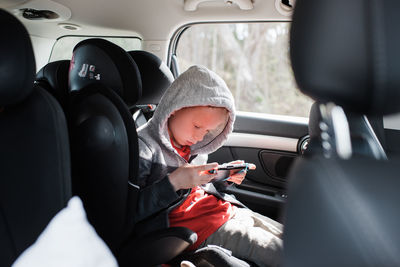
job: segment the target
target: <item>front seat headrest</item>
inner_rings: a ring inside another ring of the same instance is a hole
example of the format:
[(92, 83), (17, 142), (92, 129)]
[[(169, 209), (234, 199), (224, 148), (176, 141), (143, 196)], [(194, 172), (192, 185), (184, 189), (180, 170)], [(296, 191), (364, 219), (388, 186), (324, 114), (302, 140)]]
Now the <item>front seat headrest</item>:
[(127, 105), (134, 105), (141, 96), (142, 84), (139, 71), (135, 62), (122, 48), (106, 40), (94, 38), (82, 41), (76, 45), (73, 51), (73, 56), (71, 62), (69, 76), (69, 87), (71, 92), (78, 91), (87, 86), (96, 83), (101, 83), (114, 91), (124, 100)]
[(159, 58), (150, 52), (137, 50), (139, 51), (132, 51), (128, 52), (133, 59), (136, 63), (138, 65), (142, 80), (142, 96), (137, 104), (158, 104), (161, 98), (165, 91), (172, 83), (174, 79), (173, 74), (164, 62)]
[(36, 69), (33, 49), (29, 35), (25, 28), (19, 20), (4, 10), (0, 9), (0, 35), (3, 37), (0, 43), (0, 49), (1, 53), (0, 60), (0, 79), (2, 83), (0, 87), (0, 106), (6, 106), (15, 104), (21, 101), (31, 93), (33, 86)]
[(298, 84), (302, 92), (321, 102), (333, 102), (347, 110), (360, 113), (381, 115), (400, 111), (398, 100), (400, 96), (400, 62), (396, 59), (400, 58), (400, 36), (394, 27), (400, 23), (398, 12), (400, 8), (400, 2), (395, 0), (383, 1), (337, 1), (303, 0), (296, 3), (291, 31), (290, 51), (293, 70)]

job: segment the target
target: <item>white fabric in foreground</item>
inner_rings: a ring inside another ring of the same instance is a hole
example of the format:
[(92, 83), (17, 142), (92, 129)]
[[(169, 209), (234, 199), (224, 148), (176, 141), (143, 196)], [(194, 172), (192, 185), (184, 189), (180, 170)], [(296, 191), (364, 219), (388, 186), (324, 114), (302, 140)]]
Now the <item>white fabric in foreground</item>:
[(86, 218), (86, 214), (81, 201), (78, 197), (73, 197), (69, 202), (67, 207), (60, 211), (50, 222), (33, 245), (23, 252), (14, 263), (12, 267), (51, 267), (55, 266), (60, 267), (114, 267), (118, 266), (115, 258), (107, 246), (97, 234)]

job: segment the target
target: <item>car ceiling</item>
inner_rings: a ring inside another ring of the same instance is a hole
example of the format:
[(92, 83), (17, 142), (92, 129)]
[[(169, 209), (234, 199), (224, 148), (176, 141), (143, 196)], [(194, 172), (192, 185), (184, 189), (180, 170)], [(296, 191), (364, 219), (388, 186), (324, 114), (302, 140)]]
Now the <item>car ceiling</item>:
[[(183, 25), (194, 22), (227, 21), (262, 21), (269, 20), (287, 21), (291, 17), (278, 13), (276, 0), (251, 0), (254, 6), (252, 10), (242, 10), (235, 4), (228, 4), (226, 0), (207, 1), (198, 5), (197, 11), (184, 11), (184, 0), (83, 0), (59, 0), (55, 1), (47, 0), (0, 0), (0, 6), (15, 14), (26, 26), (31, 36), (54, 39), (67, 35), (88, 35), (111, 36), (138, 36), (145, 40), (155, 40), (164, 41), (169, 40), (175, 31)], [(49, 9), (59, 14), (61, 18), (53, 20), (28, 20), (22, 17), (20, 8)], [(74, 31), (63, 29), (58, 25), (62, 23), (69, 23), (79, 26), (80, 30)]]

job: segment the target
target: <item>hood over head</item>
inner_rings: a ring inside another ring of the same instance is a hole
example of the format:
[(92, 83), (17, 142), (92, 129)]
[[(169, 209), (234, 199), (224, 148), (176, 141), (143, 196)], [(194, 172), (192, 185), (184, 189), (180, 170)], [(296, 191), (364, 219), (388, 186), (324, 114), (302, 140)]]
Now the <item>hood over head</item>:
[(202, 66), (195, 65), (191, 67), (177, 78), (166, 91), (161, 100), (148, 126), (153, 128), (159, 134), (161, 141), (168, 149), (173, 150), (168, 132), (167, 123), (168, 119), (173, 112), (187, 107), (202, 106), (222, 107), (227, 109), (229, 113), (229, 117), (226, 124), (222, 127), (209, 132), (203, 140), (191, 146), (191, 154), (206, 154), (211, 153), (221, 147), (233, 129), (233, 125), (235, 118), (234, 100), (232, 94), (223, 80), (215, 73)]

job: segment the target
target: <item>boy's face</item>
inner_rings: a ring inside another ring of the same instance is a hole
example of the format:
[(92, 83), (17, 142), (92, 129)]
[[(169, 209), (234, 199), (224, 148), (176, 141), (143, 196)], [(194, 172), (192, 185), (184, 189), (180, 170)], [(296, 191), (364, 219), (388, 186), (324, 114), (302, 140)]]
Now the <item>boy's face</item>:
[(226, 124), (228, 117), (228, 111), (224, 108), (219, 108), (203, 106), (184, 108), (173, 113), (168, 121), (169, 132), (175, 144), (181, 146), (191, 146), (202, 140), (207, 133)]

